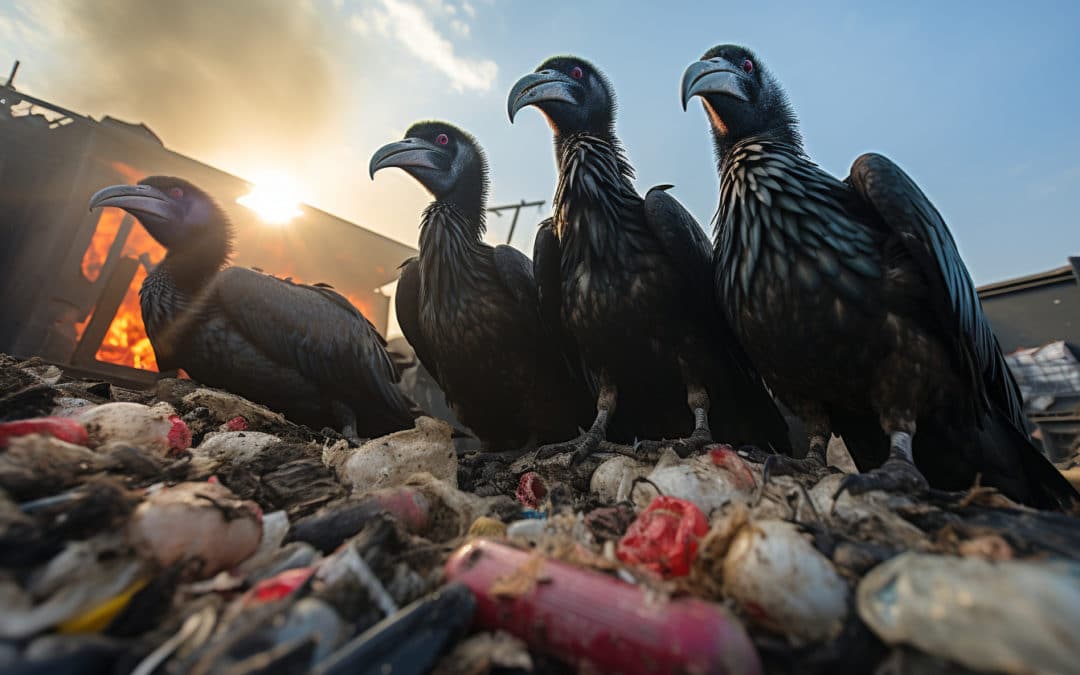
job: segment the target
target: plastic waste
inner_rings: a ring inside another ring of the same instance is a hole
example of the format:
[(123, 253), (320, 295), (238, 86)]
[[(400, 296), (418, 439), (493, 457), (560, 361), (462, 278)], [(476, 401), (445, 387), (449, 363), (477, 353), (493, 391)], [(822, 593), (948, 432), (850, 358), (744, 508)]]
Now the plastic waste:
[(470, 527), (467, 534), (468, 537), (483, 537), (500, 538), (506, 536), (507, 532), (507, 525), (501, 521), (493, 518), (483, 516), (476, 519)]
[(384, 513), (393, 517), (411, 533), (423, 534), (428, 528), (432, 501), (419, 489), (408, 487), (400, 487), (377, 491), (355, 501), (340, 502), (329, 506), (310, 516), (297, 520), (289, 533), (286, 541), (301, 541), (308, 542), (324, 553), (332, 552), (346, 540), (361, 531), (365, 525), (378, 515)]
[(313, 672), (317, 675), (382, 675), (386, 673), (397, 675), (420, 675), (428, 672), (446, 650), (463, 636), (472, 620), (476, 602), (468, 588), (459, 584), (449, 584), (430, 596), (417, 601), (393, 614), (350, 641), (333, 654)]
[(207, 434), (194, 452), (198, 456), (217, 461), (227, 461), (231, 464), (243, 464), (253, 461), (268, 447), (279, 442), (278, 437), (268, 433), (248, 431), (226, 431)]
[(92, 612), (123, 593), (145, 575), (145, 565), (139, 560), (120, 556), (119, 537), (103, 537), (91, 541), (71, 543), (33, 576), (25, 588), (10, 579), (0, 579), (0, 639), (23, 639)]
[(260, 581), (245, 595), (244, 604), (253, 604), (277, 601), (288, 596), (303, 586), (314, 573), (315, 568), (298, 568), (284, 571), (274, 577)]
[(207, 408), (215, 424), (225, 424), (241, 416), (246, 422), (248, 429), (262, 429), (275, 426), (283, 426), (288, 424), (283, 416), (261, 405), (227, 392), (204, 388), (197, 388), (193, 391), (182, 396), (183, 403), (192, 408), (201, 407)]
[(262, 514), (256, 503), (238, 499), (228, 488), (216, 483), (183, 483), (154, 492), (136, 509), (128, 526), (129, 539), (141, 555), (164, 568), (180, 561), (198, 561), (191, 571), (199, 579), (209, 578), (221, 571), (237, 565), (256, 553), (262, 537)]
[(415, 428), (397, 432), (372, 440), (357, 448), (351, 448), (343, 441), (324, 450), (323, 461), (356, 496), (372, 490), (403, 485), (414, 474), (427, 473), (453, 487), (457, 488), (457, 458), (452, 439), (452, 427), (443, 421), (428, 417), (420, 417), (415, 422)]
[(1047, 674), (1077, 672), (1080, 662), (1080, 643), (1073, 629), (1080, 624), (1080, 563), (1061, 561), (1009, 561), (993, 562), (979, 558), (948, 557), (908, 552), (875, 567), (859, 583), (856, 603), (859, 615), (886, 644), (908, 644), (980, 671)]
[[(786, 636), (791, 643), (798, 645), (829, 639), (839, 634), (848, 613), (849, 586), (835, 569), (831, 561), (815, 549), (808, 536), (792, 523), (775, 520), (735, 523), (734, 530), (721, 534), (719, 538), (730, 537), (719, 572), (724, 595), (735, 601), (752, 623)], [(720, 555), (722, 547), (712, 540), (702, 550), (702, 557)], [(733, 524), (723, 523), (719, 529), (730, 528)]]
[(729, 446), (716, 446), (708, 453), (675, 463), (658, 465), (647, 477), (647, 482), (634, 491), (633, 499), (639, 508), (645, 507), (657, 494), (680, 498), (692, 502), (704, 513), (708, 514), (730, 502), (736, 501), (749, 502), (754, 493), (756, 482), (752, 473), (744, 460)]
[(173, 454), (191, 447), (192, 435), (186, 424), (168, 403), (160, 403), (150, 406), (127, 402), (113, 402), (94, 407), (79, 415), (78, 419), (85, 427), (89, 437), (89, 447), (96, 448), (112, 441), (121, 441), (161, 455)]
[(665, 599), (601, 573), (577, 567), (488, 540), (473, 540), (457, 550), (446, 563), (446, 578), (469, 586), (477, 600), (475, 625), (480, 629), (505, 631), (525, 641), (532, 650), (547, 653), (578, 668), (594, 672), (647, 673), (678, 672), (726, 673), (748, 675), (762, 672), (761, 662), (741, 623), (721, 606), (696, 599)]
[[(629, 500), (636, 481), (649, 475), (654, 469), (653, 465), (639, 461), (623, 455), (618, 455), (605, 461), (596, 468), (590, 479), (590, 492), (602, 503), (611, 504)], [(677, 455), (672, 451), (671, 455), (677, 459)]]
[(53, 437), (65, 442), (83, 446), (87, 445), (89, 438), (85, 427), (76, 420), (60, 417), (43, 417), (0, 423), (0, 447), (5, 447), (9, 445), (11, 439), (32, 434), (39, 434)]
[(114, 597), (108, 599), (84, 612), (61, 623), (56, 627), (59, 633), (76, 633), (99, 632), (105, 629), (115, 617), (121, 613), (131, 600), (147, 583), (148, 579), (138, 579)]
[(76, 484), (90, 474), (110, 468), (115, 464), (109, 457), (52, 436), (33, 434), (11, 438), (9, 447), (0, 453), (0, 487), (19, 501), (50, 495)]
[(542, 477), (535, 472), (527, 472), (521, 476), (515, 494), (516, 499), (527, 508), (534, 509), (539, 509), (548, 491)]
[(617, 546), (616, 553), (618, 559), (629, 565), (641, 566), (666, 578), (684, 576), (689, 572), (701, 538), (709, 532), (708, 521), (699, 508), (689, 501), (666, 496), (662, 496), (654, 499), (629, 527)]

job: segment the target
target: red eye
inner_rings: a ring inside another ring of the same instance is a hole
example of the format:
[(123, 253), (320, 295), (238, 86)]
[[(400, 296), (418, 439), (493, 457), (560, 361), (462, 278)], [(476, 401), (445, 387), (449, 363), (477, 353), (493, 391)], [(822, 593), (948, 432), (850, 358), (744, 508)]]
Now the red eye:
[(436, 142), (440, 145), (447, 145), (449, 141), (449, 137), (445, 134), (439, 134), (436, 139)]
[(749, 59), (745, 59), (742, 63), (742, 69), (748, 74), (753, 72), (754, 66), (753, 62)]
[(576, 66), (571, 69), (570, 74), (573, 79), (580, 79), (583, 77), (584, 73), (583, 69), (579, 66)]
[(177, 187), (173, 187), (168, 190), (168, 194), (175, 199), (179, 199), (184, 196), (184, 192), (181, 188)]

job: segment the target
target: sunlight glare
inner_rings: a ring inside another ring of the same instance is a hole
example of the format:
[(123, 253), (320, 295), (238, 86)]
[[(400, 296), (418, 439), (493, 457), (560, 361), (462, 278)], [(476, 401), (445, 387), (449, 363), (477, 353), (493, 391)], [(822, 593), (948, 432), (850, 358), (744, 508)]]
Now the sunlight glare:
[(252, 210), (266, 223), (282, 226), (303, 213), (299, 210), (300, 201), (296, 187), (296, 182), (283, 173), (268, 173), (255, 177), (253, 191), (237, 199), (238, 203)]

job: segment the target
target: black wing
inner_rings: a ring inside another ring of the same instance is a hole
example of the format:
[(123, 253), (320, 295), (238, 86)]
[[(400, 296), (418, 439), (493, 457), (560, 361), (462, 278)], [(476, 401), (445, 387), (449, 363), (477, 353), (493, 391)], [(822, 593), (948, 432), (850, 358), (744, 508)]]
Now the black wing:
[[(694, 300), (696, 309), (709, 324), (722, 355), (718, 355), (718, 362), (724, 364), (724, 391), (734, 390), (738, 399), (729, 401), (723, 399), (714, 401), (713, 410), (718, 413), (723, 406), (738, 407), (747, 412), (740, 413), (747, 437), (770, 441), (776, 449), (785, 450), (790, 448), (786, 422), (760, 376), (745, 353), (735, 333), (716, 307), (714, 289), (713, 260), (710, 244), (707, 236), (690, 213), (675, 199), (665, 192), (671, 185), (651, 188), (644, 199), (645, 219), (673, 264), (683, 271), (688, 283), (685, 289), (688, 298)], [(712, 390), (711, 395), (715, 397), (720, 393)]]
[(294, 369), (326, 390), (340, 392), (345, 400), (377, 398), (405, 421), (412, 420), (409, 402), (395, 385), (400, 377), (385, 347), (385, 341), (370, 322), (345, 298), (325, 285), (301, 285), (247, 268), (231, 267), (222, 271), (215, 279), (214, 293), (221, 309), (238, 331), (270, 359)]
[(650, 188), (644, 200), (644, 208), (646, 221), (673, 263), (684, 272), (689, 283), (686, 291), (698, 294), (698, 300), (705, 302), (711, 307), (713, 294), (713, 274), (711, 246), (707, 236), (692, 215), (673, 197), (666, 192), (672, 185), (663, 185)]
[(559, 331), (561, 324), (562, 283), (561, 264), (561, 245), (555, 232), (552, 219), (548, 218), (540, 224), (534, 241), (533, 274), (537, 288), (540, 311), (544, 321), (552, 330)]
[(402, 263), (396, 290), (395, 309), (398, 322), (404, 336), (416, 354), (418, 359), (436, 381), (440, 382), (437, 366), (420, 326), (419, 316), (420, 312), (420, 274), (418, 258), (413, 257)]
[(509, 245), (499, 245), (494, 248), (494, 261), (496, 270), (503, 286), (514, 300), (522, 306), (536, 313), (538, 305), (538, 293), (536, 281), (534, 277), (533, 264), (522, 252)]
[(879, 215), (887, 228), (897, 235), (928, 283), (926, 300), (945, 336), (944, 343), (952, 348), (972, 385), (980, 411), (985, 415), (994, 407), (1006, 415), (1019, 430), (1025, 429), (1020, 391), (1007, 366), (993, 331), (983, 312), (974, 285), (962, 260), (954, 240), (941, 215), (910, 177), (893, 162), (881, 155), (871, 153), (860, 156), (853, 164), (848, 182), (859, 196)]
[(533, 275), (536, 283), (539, 312), (544, 329), (558, 344), (572, 378), (580, 382), (595, 396), (599, 390), (599, 383), (594, 374), (585, 366), (575, 341), (562, 323), (561, 315), (562, 293), (561, 244), (555, 232), (552, 218), (548, 218), (540, 223), (534, 243), (533, 266)]

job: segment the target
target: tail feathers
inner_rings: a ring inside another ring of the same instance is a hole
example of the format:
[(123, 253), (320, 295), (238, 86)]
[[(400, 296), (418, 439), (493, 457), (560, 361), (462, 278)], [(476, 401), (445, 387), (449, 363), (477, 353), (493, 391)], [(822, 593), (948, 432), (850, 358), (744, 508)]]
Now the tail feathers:
[(1004, 477), (1006, 482), (1015, 484), (1017, 494), (1011, 494), (1012, 490), (996, 485), (996, 481), (986, 480), (987, 484), (995, 485), (1012, 498), (1035, 508), (1080, 514), (1080, 494), (1058, 469), (1049, 461), (1022, 431), (1018, 430), (1001, 415), (995, 415), (995, 423), (987, 431), (992, 433), (991, 452), (1000, 452), (1006, 449), (1013, 455), (1013, 461), (1007, 464), (1017, 468), (1022, 475)]

